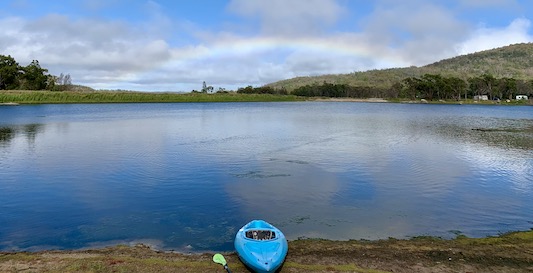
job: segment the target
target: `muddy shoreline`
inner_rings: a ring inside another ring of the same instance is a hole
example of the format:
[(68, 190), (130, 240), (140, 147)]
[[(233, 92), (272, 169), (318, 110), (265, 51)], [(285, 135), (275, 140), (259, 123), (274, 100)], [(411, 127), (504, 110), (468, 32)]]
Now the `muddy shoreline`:
[[(466, 238), (461, 236), (452, 240), (446, 240), (430, 237), (420, 237), (407, 240), (392, 239), (373, 241), (335, 241), (315, 239), (298, 240), (289, 242), (289, 252), (285, 263), (280, 272), (442, 272), (533, 272), (533, 231), (510, 233), (496, 237), (480, 238)], [(212, 262), (212, 253), (190, 254), (155, 250), (145, 245), (127, 246), (122, 245), (99, 249), (68, 251), (16, 252), (0, 252), (0, 272), (178, 272), (225, 272), (221, 266)], [(238, 259), (236, 253), (223, 253), (233, 272), (249, 272)]]

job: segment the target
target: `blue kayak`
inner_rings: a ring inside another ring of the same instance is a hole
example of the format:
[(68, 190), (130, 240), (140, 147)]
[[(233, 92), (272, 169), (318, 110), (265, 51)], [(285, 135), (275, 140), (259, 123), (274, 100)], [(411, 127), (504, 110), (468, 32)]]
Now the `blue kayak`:
[(237, 233), (234, 244), (239, 257), (244, 264), (256, 272), (275, 272), (283, 263), (288, 251), (288, 243), (283, 233), (278, 229), (272, 225), (262, 220), (253, 220), (241, 228)]

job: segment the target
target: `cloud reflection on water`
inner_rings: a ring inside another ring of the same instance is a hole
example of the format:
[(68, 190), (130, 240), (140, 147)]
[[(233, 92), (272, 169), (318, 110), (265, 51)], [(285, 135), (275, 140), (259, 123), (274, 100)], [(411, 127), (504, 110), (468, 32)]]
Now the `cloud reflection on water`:
[[(418, 106), (336, 103), (239, 104), (162, 105), (163, 110), (152, 112), (138, 105), (121, 118), (110, 118), (101, 113), (89, 114), (86, 121), (78, 115), (76, 119), (45, 122), (31, 135), (17, 129), (6, 133), (6, 144), (0, 147), (0, 171), (6, 176), (0, 185), (4, 193), (20, 194), (19, 198), (6, 198), (3, 206), (15, 214), (17, 202), (35, 202), (35, 207), (44, 209), (41, 217), (29, 211), (23, 212), (35, 221), (20, 228), (14, 221), (7, 237), (17, 241), (33, 233), (35, 228), (75, 242), (146, 240), (151, 239), (176, 247), (210, 248), (214, 245), (231, 245), (232, 233), (249, 219), (262, 218), (280, 226), (291, 240), (302, 236), (336, 239), (404, 237), (414, 235), (454, 236), (452, 230), (475, 236), (491, 235), (502, 230), (526, 228), (527, 208), (531, 207), (533, 162), (532, 150), (526, 146), (513, 146), (508, 143), (526, 143), (531, 136), (523, 132), (505, 134), (510, 140), (500, 145), (492, 135), (472, 130), (481, 126), (499, 128), (509, 123), (509, 119), (489, 118), (485, 120), (444, 114)], [(65, 213), (71, 223), (42, 224), (47, 216), (57, 216), (58, 206), (70, 207)], [(40, 201), (31, 197), (35, 194), (43, 195)]]

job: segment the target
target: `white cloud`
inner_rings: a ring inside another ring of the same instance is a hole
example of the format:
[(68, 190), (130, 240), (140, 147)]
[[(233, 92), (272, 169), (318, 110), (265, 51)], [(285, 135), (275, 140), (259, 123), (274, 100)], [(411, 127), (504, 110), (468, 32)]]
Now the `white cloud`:
[(335, 23), (343, 13), (342, 7), (335, 0), (293, 0), (289, 1), (283, 0), (272, 0), (268, 1), (254, 0), (232, 0), (229, 4), (228, 9), (237, 14), (250, 18), (259, 18), (262, 30), (264, 34), (273, 35), (306, 35), (319, 33), (329, 26)]
[(75, 81), (80, 81), (85, 84), (115, 81), (130, 77), (132, 73), (149, 70), (162, 64), (168, 60), (173, 53), (165, 40), (145, 35), (142, 29), (138, 30), (121, 22), (86, 19), (75, 20), (62, 15), (53, 14), (31, 21), (20, 18), (7, 18), (0, 21), (0, 28), (10, 30), (0, 33), (0, 44), (5, 51), (14, 56), (21, 65), (25, 65), (34, 59), (38, 59), (44, 67), (48, 68), (52, 74), (70, 73)]
[(511, 44), (520, 43), (533, 42), (533, 37), (528, 33), (532, 23), (527, 19), (523, 18), (519, 18), (510, 23), (507, 27), (501, 28), (490, 28), (481, 26), (475, 31), (471, 35), (467, 40), (459, 44), (457, 48), (459, 54), (466, 54), (480, 51), (505, 46)]
[(414, 65), (423, 65), (438, 60), (443, 57), (448, 57), (454, 54), (453, 47), (456, 43), (465, 38), (469, 27), (454, 16), (453, 12), (449, 8), (428, 2), (422, 1), (395, 2), (387, 1), (382, 1), (373, 12), (364, 20), (365, 32), (374, 44), (384, 44), (391, 49), (402, 56), (409, 62)]
[[(84, 84), (97, 88), (116, 88), (142, 90), (176, 90), (187, 91), (200, 88), (204, 80), (213, 86), (231, 89), (248, 85), (260, 85), (279, 80), (300, 76), (341, 73), (414, 65), (422, 65), (457, 55), (531, 40), (529, 18), (516, 19), (508, 27), (476, 26), (479, 22), (470, 22), (460, 15), (461, 8), (486, 7), (517, 3), (513, 0), (476, 1), (458, 0), (451, 5), (436, 1), (408, 0), (404, 1), (382, 0), (365, 4), (372, 11), (365, 17), (348, 18), (351, 13), (345, 8), (354, 4), (348, 1), (322, 0), (274, 0), (270, 1), (250, 0), (230, 0), (227, 6), (228, 17), (214, 26), (205, 26), (194, 18), (173, 17), (163, 4), (149, 0), (142, 7), (143, 18), (114, 20), (86, 15), (48, 14), (41, 17), (0, 17), (0, 54), (10, 54), (23, 66), (36, 59), (53, 74), (70, 73), (75, 83)], [(78, 7), (86, 8), (91, 15), (97, 11), (120, 7), (125, 1), (83, 0)], [(342, 23), (342, 28), (331, 31)], [(16, 3), (27, 3), (21, 0)]]

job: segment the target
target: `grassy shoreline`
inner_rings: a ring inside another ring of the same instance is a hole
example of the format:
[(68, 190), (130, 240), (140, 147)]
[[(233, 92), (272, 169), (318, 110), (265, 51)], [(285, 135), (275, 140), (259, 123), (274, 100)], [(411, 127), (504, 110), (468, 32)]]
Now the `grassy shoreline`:
[(266, 102), (289, 101), (299, 101), (303, 99), (296, 96), (288, 95), (254, 94), (220, 93), (215, 94), (197, 93), (157, 93), (139, 92), (123, 91), (111, 92), (107, 91), (95, 92), (86, 92), (64, 91), (60, 92), (48, 91), (0, 91), (0, 103), (37, 104), (58, 104), (81, 103), (167, 103), (190, 102)]
[[(373, 241), (335, 241), (316, 239), (289, 241), (289, 252), (281, 272), (364, 272), (368, 273), (387, 272), (533, 272), (533, 231), (510, 233), (494, 237), (480, 238), (468, 238), (461, 236), (451, 241), (432, 237), (419, 237), (406, 240), (393, 239)], [(128, 246), (121, 245), (99, 249), (68, 251), (14, 252), (0, 252), (0, 272), (158, 272), (224, 272), (222, 267), (212, 262), (212, 253), (190, 254), (159, 251), (144, 245)], [(232, 272), (248, 272), (234, 252), (224, 253)]]
[(0, 106), (27, 104), (65, 104), (88, 103), (175, 103), (198, 102), (278, 102), (301, 101), (340, 102), (406, 103), (451, 104), (467, 104), (490, 105), (533, 105), (533, 101), (519, 101), (513, 100), (509, 102), (481, 101), (468, 100), (454, 101), (425, 101), (417, 100), (417, 101), (398, 99), (366, 98), (333, 98), (311, 97), (300, 97), (292, 95), (250, 94), (241, 94), (232, 92), (211, 94), (203, 93), (188, 93), (154, 92), (114, 91), (47, 91), (5, 90), (0, 92)]

